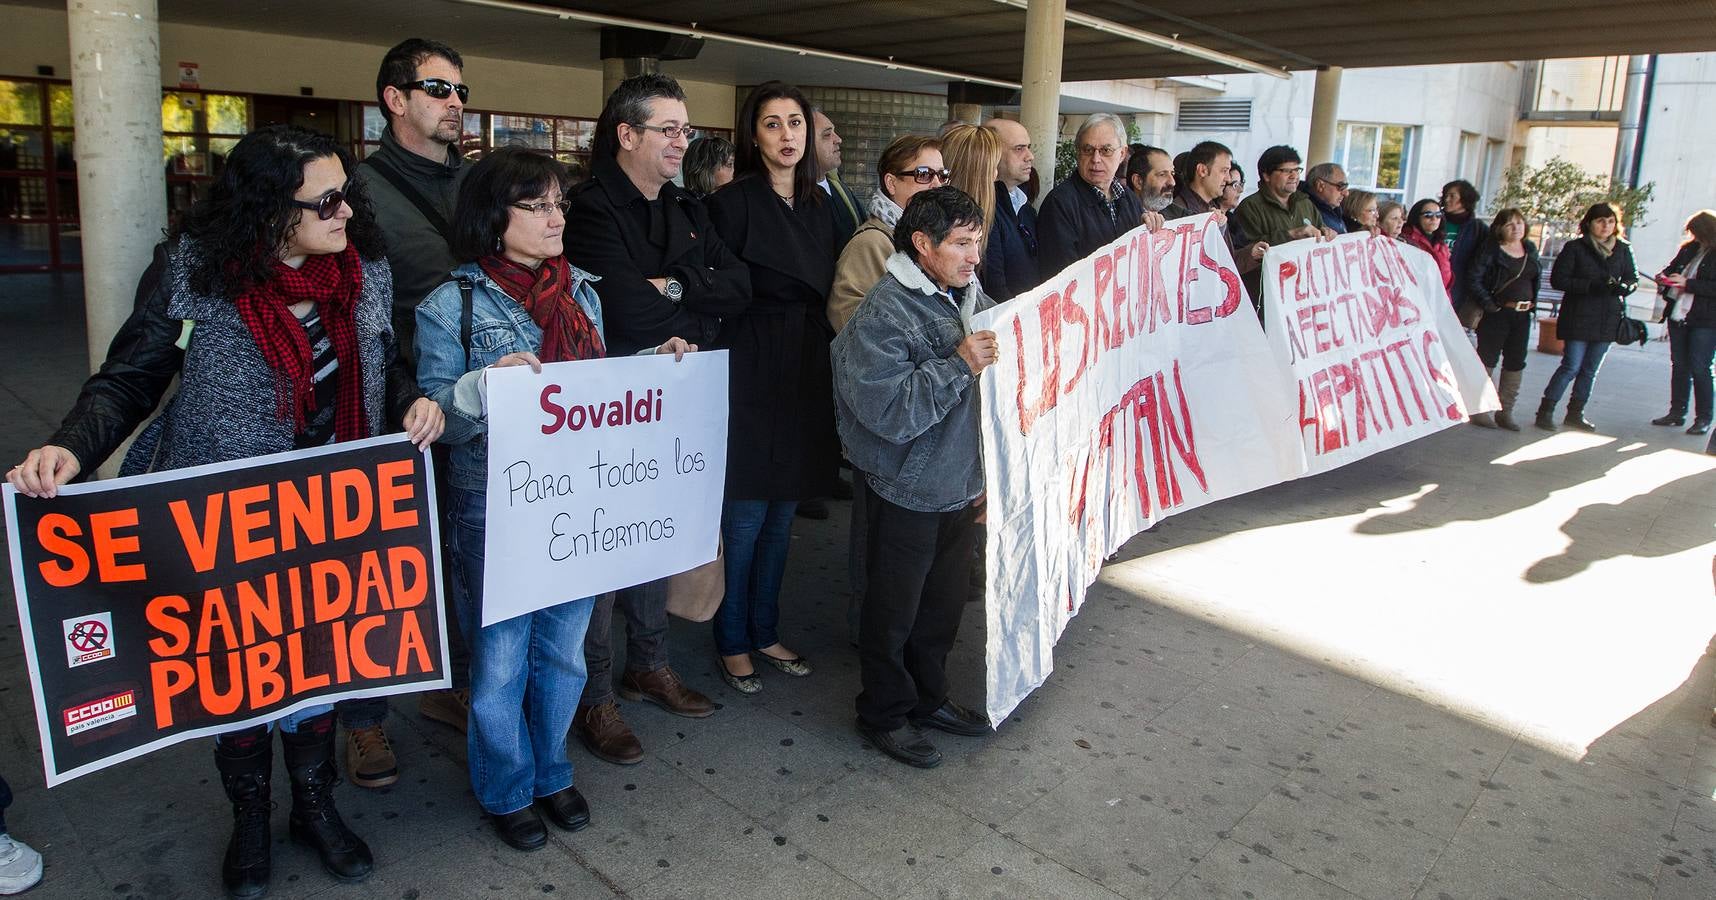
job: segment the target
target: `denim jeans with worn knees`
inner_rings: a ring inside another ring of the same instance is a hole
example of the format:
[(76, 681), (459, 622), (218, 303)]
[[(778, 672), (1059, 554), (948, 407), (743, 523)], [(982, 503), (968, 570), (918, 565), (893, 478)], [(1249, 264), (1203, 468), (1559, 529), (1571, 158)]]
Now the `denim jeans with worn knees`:
[(453, 501), (453, 541), (464, 589), (456, 593), (462, 625), (471, 650), (471, 710), (468, 734), (468, 763), (473, 791), (482, 809), (497, 816), (527, 807), (533, 799), (558, 792), (573, 785), (573, 767), (566, 753), (567, 738), (586, 676), (582, 646), (594, 603), (592, 598), (576, 599), (485, 627), (481, 626), (482, 584), (484, 564), (485, 494), (454, 489)]
[(779, 598), (791, 539), (791, 531), (797, 501), (725, 501), (721, 527), (726, 569), (725, 595), (712, 623), (717, 653), (726, 656), (737, 656), (778, 643)]
[(1591, 393), (1595, 377), (1612, 342), (1594, 342), (1569, 340), (1564, 342), (1564, 347), (1560, 363), (1547, 384), (1543, 399), (1553, 405), (1558, 402), (1571, 382), (1573, 389), (1569, 402), (1571, 406), (1583, 408)]

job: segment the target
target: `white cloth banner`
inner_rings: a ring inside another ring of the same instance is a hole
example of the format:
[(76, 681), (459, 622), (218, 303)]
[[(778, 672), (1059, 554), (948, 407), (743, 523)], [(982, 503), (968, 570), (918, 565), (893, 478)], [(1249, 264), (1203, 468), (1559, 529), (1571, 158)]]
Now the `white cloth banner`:
[(1302, 240), (1269, 249), (1263, 267), (1264, 324), (1278, 362), (1290, 370), (1296, 396), (1296, 420), (1312, 475), (1466, 421), (1468, 413), (1499, 409), (1496, 395), (1450, 303), (1434, 259), (1417, 248), (1386, 237), (1352, 234), (1327, 242)]
[(728, 353), (715, 351), (688, 354), (678, 363), (670, 356), (637, 356), (547, 364), (538, 375), (525, 365), (487, 371), (489, 442), (483, 621), (484, 626), (564, 602), (656, 580), (711, 561), (716, 557), (726, 465), (728, 413)]
[(1154, 234), (1141, 227), (1061, 272), (1035, 290), (974, 318), (973, 329), (993, 329), (999, 338), (999, 361), (981, 376), (983, 446), (987, 495), (987, 711), (997, 724), (1051, 673), (1053, 648), (1107, 557), (1138, 532), (1169, 515), (1299, 476), (1307, 465), (1296, 432), (1296, 396), (1264, 338), (1220, 229), (1205, 215), (1175, 220)]

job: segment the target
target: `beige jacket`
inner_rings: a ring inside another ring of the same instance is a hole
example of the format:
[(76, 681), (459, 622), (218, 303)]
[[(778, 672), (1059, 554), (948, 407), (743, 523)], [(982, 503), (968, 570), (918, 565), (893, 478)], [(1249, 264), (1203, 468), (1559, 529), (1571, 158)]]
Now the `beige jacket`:
[(892, 229), (875, 216), (871, 216), (859, 227), (843, 250), (836, 264), (834, 279), (827, 305), (828, 319), (837, 333), (843, 329), (867, 294), (885, 276), (887, 260), (893, 254)]

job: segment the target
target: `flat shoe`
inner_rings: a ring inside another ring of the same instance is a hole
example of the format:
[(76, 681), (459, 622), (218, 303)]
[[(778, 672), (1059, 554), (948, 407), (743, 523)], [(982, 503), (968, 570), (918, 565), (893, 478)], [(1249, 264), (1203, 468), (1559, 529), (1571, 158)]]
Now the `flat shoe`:
[(755, 672), (743, 676), (735, 675), (729, 671), (723, 658), (717, 653), (717, 664), (724, 682), (735, 690), (747, 695), (759, 693), (763, 688), (763, 683), (759, 674)]
[(574, 832), (586, 827), (590, 821), (590, 811), (587, 801), (575, 787), (568, 788), (535, 800), (548, 821), (565, 831)]
[(788, 675), (796, 677), (804, 677), (812, 674), (813, 670), (807, 660), (801, 657), (795, 657), (791, 659), (780, 659), (759, 651), (753, 651), (753, 657), (759, 657), (780, 671)]
[(1711, 421), (1697, 420), (1687, 429), (1686, 433), (1690, 435), (1700, 435), (1708, 433), (1711, 427)]
[(546, 845), (547, 835), (542, 821), (533, 806), (527, 806), (519, 810), (502, 815), (491, 815), (498, 835), (506, 843), (515, 849), (528, 852), (542, 849)]

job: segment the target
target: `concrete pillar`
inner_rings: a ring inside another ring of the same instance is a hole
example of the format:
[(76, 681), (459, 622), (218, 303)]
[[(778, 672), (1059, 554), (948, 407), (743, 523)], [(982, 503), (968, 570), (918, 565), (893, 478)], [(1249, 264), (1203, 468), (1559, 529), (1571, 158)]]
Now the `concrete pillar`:
[(1343, 71), (1341, 67), (1329, 67), (1316, 72), (1309, 142), (1305, 157), (1306, 167), (1332, 161), (1336, 150), (1339, 97)]
[(111, 339), (132, 311), (136, 281), (147, 267), (167, 221), (162, 145), (160, 48), (156, 0), (69, 0), (67, 7), (77, 143), (77, 174), (89, 359), (92, 372), (103, 362)]
[(976, 125), (983, 124), (983, 108), (981, 104), (969, 103), (949, 103), (949, 120)]
[(653, 57), (611, 57), (602, 59), (603, 69), (603, 101), (607, 98), (621, 82), (627, 78), (643, 74), (657, 74), (660, 70), (660, 59)]
[(1039, 205), (1055, 182), (1055, 154), (1059, 129), (1059, 106), (1066, 6), (1066, 0), (1029, 0), (1026, 17), (1020, 120), (1030, 134), (1036, 168), (1041, 186), (1036, 201)]

